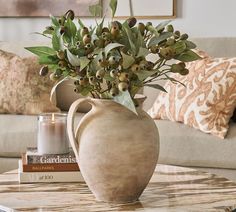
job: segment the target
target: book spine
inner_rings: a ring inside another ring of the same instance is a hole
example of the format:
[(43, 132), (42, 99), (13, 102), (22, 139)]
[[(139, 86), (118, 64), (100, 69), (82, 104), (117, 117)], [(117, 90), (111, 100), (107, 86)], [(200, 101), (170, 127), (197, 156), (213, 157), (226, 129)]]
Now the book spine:
[(50, 156), (48, 155), (26, 155), (26, 158), (27, 164), (40, 164), (57, 163), (76, 163), (76, 157), (71, 155), (66, 155), (68, 156), (62, 155), (54, 155)]
[(19, 160), (18, 179), (20, 183), (36, 183), (63, 182), (84, 182), (84, 180), (81, 174), (82, 173), (78, 171), (68, 172), (23, 172), (22, 165), (22, 160)]
[(76, 172), (19, 172), (19, 182), (22, 183), (38, 183), (64, 182), (84, 182), (83, 178), (80, 172), (78, 171), (74, 171)]
[(73, 163), (69, 164), (23, 164), (23, 172), (51, 172), (66, 171), (64, 172), (73, 171), (79, 171), (79, 168), (77, 163)]

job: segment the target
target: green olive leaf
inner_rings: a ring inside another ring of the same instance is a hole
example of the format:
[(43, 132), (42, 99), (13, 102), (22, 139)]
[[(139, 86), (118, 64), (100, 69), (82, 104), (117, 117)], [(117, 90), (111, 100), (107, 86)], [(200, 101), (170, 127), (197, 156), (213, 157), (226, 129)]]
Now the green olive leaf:
[(109, 75), (111, 74), (106, 72), (104, 78), (106, 81), (110, 81), (111, 82), (115, 80), (116, 79), (112, 77)]
[(148, 31), (149, 31), (154, 34), (154, 35), (158, 37), (160, 35), (157, 29), (151, 25), (148, 26)]
[(54, 32), (52, 36), (52, 45), (54, 50), (59, 51), (61, 48), (60, 36), (59, 38), (55, 32)]
[(157, 31), (159, 31), (163, 29), (164, 27), (165, 29), (165, 25), (166, 26), (172, 21), (170, 20), (166, 20), (168, 21), (164, 21), (159, 24), (156, 28)]
[(114, 101), (124, 106), (128, 109), (133, 112), (137, 115), (138, 115), (133, 101), (129, 92), (130, 91), (126, 91), (124, 92), (120, 92), (119, 95), (118, 95), (114, 97), (113, 96)]
[(85, 26), (81, 20), (82, 19), (78, 19), (78, 22), (80, 26), (80, 28), (84, 28)]
[(50, 19), (51, 19), (53, 25), (56, 26), (60, 26), (59, 22), (58, 22), (57, 18), (52, 15), (50, 15)]
[(107, 56), (110, 51), (116, 48), (124, 46), (123, 44), (117, 43), (111, 43), (106, 46), (104, 51), (106, 56)]
[(86, 86), (88, 87), (83, 87), (83, 88), (80, 93), (82, 96), (88, 96), (88, 94), (94, 89), (90, 86)]
[(158, 72), (159, 70), (150, 71), (144, 70), (141, 71), (136, 73), (140, 81), (143, 81), (149, 77), (150, 77)]
[(39, 64), (43, 64), (47, 65), (58, 64), (59, 60), (57, 56), (49, 56), (43, 55), (39, 57), (38, 60)]
[(133, 35), (132, 31), (129, 26), (127, 22), (124, 22), (123, 25), (124, 31), (126, 34), (128, 38), (129, 43), (131, 50), (131, 51), (134, 57), (136, 55), (137, 49), (134, 43), (135, 39)]
[(87, 57), (80, 57), (79, 60), (80, 65), (80, 69), (82, 70), (89, 65), (90, 61)]
[(102, 18), (102, 20), (98, 26), (97, 25), (96, 31), (96, 35), (99, 36), (102, 34), (102, 30), (104, 22), (105, 16)]
[(74, 38), (76, 35), (77, 30), (76, 26), (73, 21), (69, 18), (69, 20), (68, 18), (66, 22), (65, 23), (66, 31), (65, 35), (66, 34), (70, 37)]
[(89, 11), (91, 15), (95, 17), (100, 16), (101, 16), (102, 11), (102, 7), (101, 7), (100, 3), (97, 4), (89, 6)]
[(180, 40), (181, 41), (176, 42), (172, 47), (175, 49), (175, 53), (178, 54), (179, 54), (185, 51), (186, 50), (186, 46), (185, 42)]
[(77, 56), (73, 54), (67, 49), (66, 51), (67, 55), (67, 57), (69, 61), (72, 66), (79, 66), (80, 65), (80, 61), (78, 57)]
[(188, 51), (185, 51), (179, 55), (175, 56), (174, 58), (180, 61), (185, 62), (189, 62), (194, 61), (200, 59), (202, 59), (200, 56), (191, 50), (186, 50)]
[(172, 36), (173, 36), (173, 33), (171, 32), (165, 32), (163, 33), (159, 36), (155, 37), (157, 36), (151, 38), (148, 44), (148, 47), (150, 47), (154, 45), (158, 45), (159, 43)]
[(51, 56), (56, 55), (56, 51), (53, 49), (49, 47), (45, 46), (37, 46), (35, 47), (25, 47), (25, 49), (29, 51), (38, 56)]
[(150, 54), (149, 50), (146, 48), (140, 47), (139, 50), (137, 57), (145, 57), (149, 54)]
[(112, 11), (112, 17), (114, 17), (116, 12), (117, 6), (117, 0), (110, 0), (110, 1), (109, 5)]
[(135, 60), (132, 56), (125, 54), (122, 52), (121, 53), (123, 60), (123, 61), (122, 65), (124, 69), (126, 69), (130, 67), (135, 61)]
[(146, 86), (160, 90), (167, 93), (166, 89), (160, 85), (158, 84), (145, 84), (145, 86)]
[(195, 49), (196, 48), (196, 44), (191, 41), (185, 40), (182, 41), (187, 45), (185, 46), (189, 49)]

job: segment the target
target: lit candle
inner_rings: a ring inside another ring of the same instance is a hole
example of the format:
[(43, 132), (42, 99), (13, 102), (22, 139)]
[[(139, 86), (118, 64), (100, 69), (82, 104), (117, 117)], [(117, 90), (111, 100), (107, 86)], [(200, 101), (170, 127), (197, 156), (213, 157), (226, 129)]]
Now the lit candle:
[(47, 113), (45, 114), (39, 115), (38, 120), (38, 136), (37, 140), (38, 152), (40, 154), (61, 154), (68, 153), (69, 151), (69, 146), (66, 127), (66, 123), (67, 115), (65, 114), (55, 113), (57, 114), (51, 113)]

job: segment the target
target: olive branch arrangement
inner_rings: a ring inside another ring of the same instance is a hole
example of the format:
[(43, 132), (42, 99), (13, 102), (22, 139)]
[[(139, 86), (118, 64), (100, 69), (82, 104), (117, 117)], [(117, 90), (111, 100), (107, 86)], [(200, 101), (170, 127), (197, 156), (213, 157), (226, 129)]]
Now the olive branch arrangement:
[[(151, 22), (143, 23), (137, 23), (136, 17), (130, 17), (122, 23), (114, 19), (117, 6), (117, 0), (110, 0), (110, 6), (112, 13), (112, 18), (108, 26), (104, 26), (105, 15), (98, 24), (96, 17), (102, 12), (100, 5), (94, 5), (89, 7), (90, 13), (95, 16), (96, 27), (86, 27), (80, 19), (78, 19), (78, 28), (74, 22), (76, 16), (72, 10), (67, 11), (62, 17), (58, 18), (51, 16), (51, 26), (48, 26), (44, 32), (40, 34), (51, 39), (52, 47), (43, 46), (29, 47), (25, 48), (39, 57), (39, 63), (44, 65), (40, 71), (40, 76), (46, 76), (50, 72), (50, 79), (56, 81), (57, 85), (61, 82), (69, 78), (74, 79), (74, 91), (84, 96), (91, 96), (94, 98), (112, 99), (124, 105), (135, 112), (135, 101), (134, 97), (143, 86), (148, 86), (166, 92), (164, 88), (158, 84), (158, 80), (169, 80), (176, 84), (178, 81), (168, 75), (171, 73), (178, 73), (182, 75), (188, 74), (188, 70), (185, 66), (185, 62), (193, 61), (200, 58), (192, 49), (196, 48), (195, 44), (188, 40), (188, 35), (175, 30), (169, 21), (162, 22), (157, 26), (153, 26)], [(156, 61), (149, 61), (146, 57), (150, 55), (156, 56)], [(171, 59), (175, 59), (175, 63), (169, 64)]]

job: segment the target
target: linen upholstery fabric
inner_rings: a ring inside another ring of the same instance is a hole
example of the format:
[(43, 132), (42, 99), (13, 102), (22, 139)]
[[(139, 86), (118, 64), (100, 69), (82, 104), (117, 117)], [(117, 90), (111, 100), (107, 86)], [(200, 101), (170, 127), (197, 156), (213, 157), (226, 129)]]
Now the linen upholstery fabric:
[(154, 119), (168, 119), (172, 121), (182, 122), (190, 126), (200, 130), (206, 133), (210, 133), (224, 139), (229, 126), (228, 125), (230, 119), (236, 106), (236, 58), (216, 58), (204, 57), (204, 59), (192, 62), (188, 64), (189, 73), (187, 76), (175, 75), (173, 77), (185, 84), (186, 88), (179, 84), (175, 84), (168, 82), (164, 85), (168, 93), (167, 94), (163, 92), (159, 95), (149, 113)]
[(50, 91), (53, 85), (48, 77), (43, 77), (39, 76), (38, 72), (40, 68), (36, 57), (22, 58), (14, 54), (3, 51), (0, 50), (0, 113), (23, 114), (39, 114), (45, 112), (53, 112), (60, 111), (50, 101)]
[[(236, 159), (235, 155), (236, 143), (236, 124), (231, 122), (229, 132), (224, 142), (220, 138), (203, 133), (180, 123), (171, 122), (167, 120), (155, 120), (155, 124), (157, 125), (159, 131), (161, 148), (159, 158), (159, 163), (188, 166), (194, 166), (236, 169)], [(21, 157), (21, 153), (25, 152), (27, 147), (33, 147), (37, 145), (37, 116), (22, 115), (0, 114), (0, 174), (2, 170), (9, 170), (18, 167), (17, 157)], [(15, 160), (14, 167), (5, 167), (2, 162), (10, 159), (9, 163), (13, 162), (12, 158), (16, 158)], [(77, 112), (75, 120), (75, 128), (76, 128), (80, 120), (86, 114), (78, 113)]]

